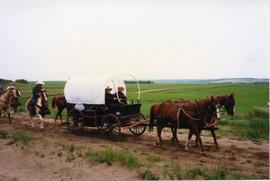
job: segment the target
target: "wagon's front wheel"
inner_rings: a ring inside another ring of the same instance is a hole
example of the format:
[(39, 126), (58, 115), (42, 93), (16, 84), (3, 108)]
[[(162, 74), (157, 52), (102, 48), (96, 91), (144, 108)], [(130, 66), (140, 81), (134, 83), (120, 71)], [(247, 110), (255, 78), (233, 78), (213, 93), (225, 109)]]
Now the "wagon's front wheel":
[(134, 124), (134, 126), (129, 127), (130, 132), (134, 134), (135, 136), (139, 136), (143, 134), (145, 132), (146, 128), (146, 124), (145, 124), (142, 122), (140, 122), (145, 120), (145, 117), (144, 116), (141, 112), (138, 117), (130, 119), (130, 121), (129, 119), (130, 123)]
[(114, 115), (112, 114), (108, 114), (104, 116), (102, 120), (100, 129), (102, 133), (105, 137), (109, 137), (115, 135), (119, 135), (121, 132), (121, 128), (119, 119)]

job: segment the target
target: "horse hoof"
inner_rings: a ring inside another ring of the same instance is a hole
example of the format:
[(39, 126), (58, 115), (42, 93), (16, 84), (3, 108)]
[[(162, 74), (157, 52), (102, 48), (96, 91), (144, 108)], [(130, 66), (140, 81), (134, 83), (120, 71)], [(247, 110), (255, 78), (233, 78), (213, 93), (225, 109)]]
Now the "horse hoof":
[(188, 151), (188, 147), (185, 147), (185, 150)]

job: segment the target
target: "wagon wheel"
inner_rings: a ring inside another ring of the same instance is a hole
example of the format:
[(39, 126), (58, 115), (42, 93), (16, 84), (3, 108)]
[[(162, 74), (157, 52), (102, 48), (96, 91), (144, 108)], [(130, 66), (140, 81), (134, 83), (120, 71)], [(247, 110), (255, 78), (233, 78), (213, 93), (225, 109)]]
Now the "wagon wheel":
[(119, 135), (121, 131), (120, 121), (119, 120), (115, 115), (111, 114), (108, 114), (104, 116), (101, 122), (101, 125), (100, 130), (105, 137), (116, 135)]
[[(135, 136), (139, 136), (143, 134), (144, 133), (146, 129), (146, 125), (144, 124), (140, 124), (133, 126), (129, 127), (130, 132), (134, 134)], [(143, 114), (141, 112), (138, 117), (130, 119), (129, 121), (130, 123), (134, 123), (145, 120), (145, 118)]]
[(74, 131), (77, 128), (79, 128), (83, 121), (83, 116), (81, 112), (77, 110), (73, 109), (69, 112), (68, 111), (67, 120), (67, 124), (68, 128), (70, 131)]

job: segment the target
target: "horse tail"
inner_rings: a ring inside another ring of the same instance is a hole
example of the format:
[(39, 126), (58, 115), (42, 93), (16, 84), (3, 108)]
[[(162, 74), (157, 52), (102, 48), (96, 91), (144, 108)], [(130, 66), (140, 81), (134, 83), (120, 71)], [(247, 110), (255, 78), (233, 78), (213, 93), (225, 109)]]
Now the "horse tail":
[(157, 105), (152, 105), (150, 111), (150, 115), (149, 130), (152, 131), (153, 131), (154, 122), (155, 118), (156, 108)]
[(53, 97), (52, 102), (52, 108), (56, 108), (55, 107), (56, 103), (55, 105), (56, 99), (56, 97)]

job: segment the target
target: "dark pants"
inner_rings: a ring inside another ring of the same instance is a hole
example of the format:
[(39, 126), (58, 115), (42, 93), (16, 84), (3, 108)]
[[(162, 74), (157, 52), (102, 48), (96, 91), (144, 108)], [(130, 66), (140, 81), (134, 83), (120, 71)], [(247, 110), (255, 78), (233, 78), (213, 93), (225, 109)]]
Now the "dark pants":
[(35, 97), (33, 97), (31, 103), (31, 111), (34, 112), (35, 112), (35, 107), (37, 102), (37, 98)]

